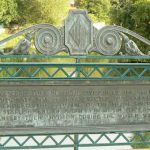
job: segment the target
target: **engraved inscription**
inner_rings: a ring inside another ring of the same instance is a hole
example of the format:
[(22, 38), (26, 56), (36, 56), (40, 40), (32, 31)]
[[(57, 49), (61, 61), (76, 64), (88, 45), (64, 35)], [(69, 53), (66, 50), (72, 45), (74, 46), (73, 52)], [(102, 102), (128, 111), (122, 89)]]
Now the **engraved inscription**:
[(95, 85), (89, 86), (85, 85), (65, 85), (61, 86), (57, 85), (43, 85), (45, 86), (37, 85), (33, 85), (29, 85), (17, 86), (0, 86), (0, 128), (31, 127), (41, 127), (45, 128), (56, 127), (88, 127), (95, 126), (99, 127), (107, 125), (111, 126), (120, 125), (129, 125), (150, 124), (150, 85), (141, 85), (139, 86), (131, 84), (131, 85), (104, 85)]

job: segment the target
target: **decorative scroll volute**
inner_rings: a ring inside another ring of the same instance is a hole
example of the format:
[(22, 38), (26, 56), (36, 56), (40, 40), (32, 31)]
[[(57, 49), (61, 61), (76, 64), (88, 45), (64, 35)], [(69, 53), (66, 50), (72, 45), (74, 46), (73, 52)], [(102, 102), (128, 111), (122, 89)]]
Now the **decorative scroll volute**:
[(65, 44), (69, 49), (71, 55), (87, 55), (88, 51), (92, 48), (93, 44), (93, 26), (92, 21), (88, 18), (87, 13), (86, 11), (71, 11), (69, 16), (66, 20), (65, 23)]

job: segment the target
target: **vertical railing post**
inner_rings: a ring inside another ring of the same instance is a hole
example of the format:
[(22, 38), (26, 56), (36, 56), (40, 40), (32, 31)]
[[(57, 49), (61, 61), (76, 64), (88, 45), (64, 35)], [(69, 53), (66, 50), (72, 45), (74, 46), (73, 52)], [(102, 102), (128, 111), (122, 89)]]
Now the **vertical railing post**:
[[(77, 74), (77, 78), (80, 78), (80, 66), (77, 66), (76, 69)], [(76, 58), (76, 62), (77, 64), (80, 63), (80, 58)]]
[(74, 150), (79, 150), (78, 135), (79, 134), (75, 134), (74, 137)]

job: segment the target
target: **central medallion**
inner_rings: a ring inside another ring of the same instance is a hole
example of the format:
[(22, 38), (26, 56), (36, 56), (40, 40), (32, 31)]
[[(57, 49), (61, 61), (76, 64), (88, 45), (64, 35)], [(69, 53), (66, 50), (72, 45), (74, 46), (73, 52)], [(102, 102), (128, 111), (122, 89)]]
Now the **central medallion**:
[(71, 56), (72, 55), (87, 55), (88, 51), (90, 50), (93, 45), (93, 28), (91, 20), (88, 18), (87, 13), (86, 11), (71, 11), (71, 12), (68, 18), (66, 19), (65, 24), (65, 45), (69, 48)]

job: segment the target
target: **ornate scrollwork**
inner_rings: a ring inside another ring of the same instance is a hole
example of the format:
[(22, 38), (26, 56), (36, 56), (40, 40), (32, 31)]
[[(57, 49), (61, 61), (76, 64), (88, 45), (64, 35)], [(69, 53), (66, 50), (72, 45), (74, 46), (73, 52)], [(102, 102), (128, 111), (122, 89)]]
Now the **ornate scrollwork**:
[(102, 28), (98, 33), (96, 37), (96, 43), (97, 51), (103, 54), (104, 55), (113, 55), (117, 53), (118, 53), (119, 49), (120, 50), (122, 43), (122, 39), (119, 33), (114, 30), (109, 29), (109, 27), (105, 26), (107, 27)]
[(55, 27), (51, 25), (47, 24), (38, 24), (40, 25), (35, 25), (31, 27), (24, 29), (13, 35), (1, 41), (0, 40), (0, 45), (9, 41), (21, 35), (26, 33), (26, 34), (25, 38), (18, 42), (18, 43), (14, 49), (9, 53), (1, 52), (0, 54), (7, 55), (13, 54), (16, 55), (20, 55), (29, 54), (29, 50), (31, 46), (31, 42), (34, 38), (35, 42), (34, 43), (37, 50), (43, 54), (48, 54), (46, 55), (53, 54), (54, 54), (62, 50), (63, 50), (64, 46), (62, 49), (62, 43), (61, 39), (62, 37), (60, 31)]
[(126, 54), (136, 56), (136, 55), (140, 56), (145, 55), (147, 54), (142, 53), (134, 41), (129, 39), (129, 38), (126, 34), (130, 35), (138, 39), (144, 43), (148, 45), (150, 45), (150, 41), (139, 35), (140, 34), (134, 33), (134, 32), (119, 26), (106, 26), (102, 28), (98, 31), (96, 38), (96, 51), (102, 53), (104, 55), (113, 55), (117, 54), (120, 50), (122, 45), (124, 44)]
[(60, 52), (61, 46), (61, 37), (60, 33), (58, 29), (52, 26), (48, 28), (44, 28), (37, 31), (35, 35), (35, 46), (37, 49), (38, 50), (42, 53), (45, 54), (53, 54), (58, 52), (59, 50)]
[(0, 54), (7, 55), (13, 54), (14, 55), (21, 55), (30, 54), (30, 48), (32, 44), (33, 39), (36, 50), (45, 55), (49, 55), (58, 53), (58, 52), (66, 50), (66, 52), (70, 52), (70, 55), (87, 55), (90, 51), (95, 51), (104, 55), (113, 55), (122, 54), (121, 48), (123, 44), (125, 49), (125, 54), (130, 55), (140, 55), (138, 56), (146, 55), (138, 47), (133, 40), (129, 39), (128, 35), (133, 37), (150, 46), (150, 41), (146, 39), (138, 34), (125, 28), (118, 26), (105, 26), (99, 30), (95, 29), (92, 22), (88, 17), (86, 11), (77, 10), (73, 10), (68, 17), (65, 22), (65, 26), (61, 27), (59, 29), (51, 25), (47, 24), (41, 24), (32, 26), (28, 28), (24, 29), (13, 35), (1, 41), (0, 40), (0, 45), (1, 45), (21, 35), (25, 34), (25, 38), (20, 41), (11, 52), (7, 53), (1, 51)]

